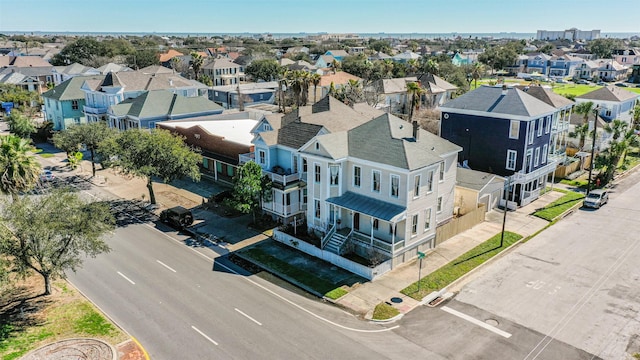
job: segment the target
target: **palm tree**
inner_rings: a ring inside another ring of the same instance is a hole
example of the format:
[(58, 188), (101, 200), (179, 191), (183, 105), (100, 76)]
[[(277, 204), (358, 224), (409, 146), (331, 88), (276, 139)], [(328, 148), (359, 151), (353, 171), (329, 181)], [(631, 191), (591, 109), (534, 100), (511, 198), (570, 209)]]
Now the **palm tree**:
[(590, 124), (586, 123), (585, 124), (579, 125), (576, 126), (573, 132), (570, 132), (568, 135), (573, 138), (579, 138), (579, 150), (583, 150), (585, 144), (585, 140), (589, 133), (589, 125)]
[(428, 58), (424, 57), (422, 59), (422, 68), (423, 72), (430, 74), (436, 75), (438, 74), (439, 66), (438, 62), (437, 62), (431, 58), (427, 59)]
[(192, 67), (195, 74), (195, 80), (198, 81), (199, 77), (199, 73), (204, 61), (204, 59), (202, 55), (197, 52), (194, 51), (190, 54), (192, 58)]
[(310, 78), (311, 83), (313, 83), (314, 87), (314, 103), (316, 103), (317, 91), (317, 87), (320, 83), (321, 79), (321, 75), (317, 73), (313, 73)]
[(412, 75), (417, 73), (419, 66), (418, 60), (414, 59), (409, 59), (407, 62), (407, 70), (408, 74), (412, 74)]
[(180, 66), (182, 61), (181, 58), (177, 57), (173, 57), (170, 61), (171, 68), (175, 71), (173, 72), (180, 72), (179, 69)]
[(409, 117), (408, 119), (410, 123), (413, 117), (414, 109), (417, 110), (419, 109), (422, 95), (424, 94), (424, 90), (421, 86), (419, 82), (409, 82), (406, 84), (407, 94), (411, 96), (411, 105), (409, 111)]
[(584, 119), (583, 123), (585, 124), (588, 123), (588, 119), (594, 109), (594, 103), (590, 101), (588, 102), (580, 103), (576, 105), (574, 111), (575, 113), (583, 115), (583, 119)]
[(472, 66), (471, 76), (474, 81), (474, 88), (477, 88), (477, 80), (481, 77), (484, 72), (484, 69), (482, 64), (478, 62), (477, 62)]
[(637, 129), (638, 126), (640, 126), (640, 102), (637, 102), (634, 107), (631, 111), (632, 119), (632, 124), (631, 122), (632, 128)]
[(12, 135), (9, 136), (0, 137), (0, 169), (2, 169), (0, 175), (0, 192), (11, 195), (14, 202), (18, 199), (18, 194), (33, 189), (39, 180), (39, 175), (41, 171), (41, 166), (37, 161), (35, 157), (29, 153), (35, 150), (29, 141)]

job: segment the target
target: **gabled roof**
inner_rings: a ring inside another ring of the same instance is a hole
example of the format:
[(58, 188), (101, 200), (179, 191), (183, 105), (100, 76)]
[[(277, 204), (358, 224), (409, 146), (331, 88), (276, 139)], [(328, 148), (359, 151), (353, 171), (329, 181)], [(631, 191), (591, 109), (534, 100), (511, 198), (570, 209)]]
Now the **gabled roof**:
[(335, 86), (340, 85), (347, 84), (349, 80), (361, 81), (361, 78), (343, 71), (338, 71), (333, 73), (322, 75), (320, 81), (319, 86), (321, 87), (330, 86), (332, 82)]
[(22, 68), (25, 67), (51, 67), (52, 65), (41, 57), (39, 56), (0, 56), (0, 67), (11, 66)]
[(404, 169), (411, 170), (417, 169), (437, 163), (443, 160), (443, 155), (459, 152), (462, 148), (423, 129), (418, 129), (418, 139), (413, 138), (413, 125), (392, 115), (386, 113), (348, 131), (348, 148), (349, 156), (359, 159), (380, 163)]
[(155, 74), (162, 73), (173, 74), (175, 71), (169, 68), (163, 66), (157, 65), (151, 65), (146, 67), (139, 70), (137, 70), (145, 74)]
[(219, 59), (214, 59), (205, 63), (202, 67), (202, 69), (212, 69), (233, 68), (240, 68), (240, 65), (237, 64), (233, 62), (223, 58), (217, 58)]
[(503, 183), (505, 179), (496, 175), (475, 170), (458, 167), (456, 177), (456, 185), (466, 188), (474, 190), (479, 191), (483, 190), (486, 186), (492, 183)]
[(560, 109), (574, 105), (575, 103), (567, 98), (563, 96), (557, 94), (550, 89), (540, 86), (529, 86), (527, 87), (517, 87), (521, 89), (521, 90), (534, 97), (557, 109)]
[(106, 74), (110, 72), (119, 72), (128, 71), (132, 71), (134, 70), (124, 65), (117, 64), (113, 63), (109, 63), (102, 66), (97, 69), (102, 74)]
[(384, 60), (393, 58), (391, 56), (386, 54), (386, 53), (381, 52), (377, 52), (377, 53), (370, 56), (369, 58), (373, 60)]
[(156, 90), (146, 92), (135, 98), (131, 99), (127, 99), (116, 105), (111, 106), (113, 114), (117, 116), (124, 116), (126, 115), (139, 118), (174, 117), (182, 115), (192, 114), (209, 113), (211, 114), (223, 111), (221, 106), (203, 97), (186, 97), (178, 95), (166, 90)]
[(380, 79), (381, 88), (380, 90), (382, 94), (407, 93), (407, 83), (412, 82), (417, 82), (417, 77), (413, 77), (398, 78), (386, 79)]
[(74, 63), (66, 66), (58, 66), (54, 67), (55, 71), (58, 73), (71, 75), (80, 74), (85, 74), (88, 72), (94, 73), (98, 73), (100, 70), (90, 67), (88, 67), (78, 63)]
[(345, 57), (349, 55), (345, 50), (329, 50), (324, 54), (332, 53), (329, 55), (333, 55), (335, 57)]
[[(423, 74), (418, 77), (418, 79), (425, 88), (429, 87), (433, 87), (435, 85), (438, 89), (442, 89), (446, 91), (457, 90), (458, 87), (433, 74)], [(437, 89), (433, 89), (435, 94)]]
[(206, 86), (195, 81), (186, 79), (178, 74), (168, 73), (162, 73), (148, 74), (141, 71), (127, 71), (116, 73), (109, 73), (100, 84), (92, 81), (87, 81), (87, 88), (96, 91), (100, 91), (103, 86), (110, 86), (123, 87), (127, 92), (136, 91), (167, 89), (192, 88), (206, 88)]
[(73, 77), (63, 82), (42, 94), (43, 97), (59, 101), (80, 100), (85, 98), (85, 92), (81, 90), (81, 87), (84, 82), (88, 80), (92, 80), (100, 82), (104, 79), (104, 75), (96, 75), (92, 76), (79, 76)]
[(576, 96), (576, 99), (597, 100), (603, 101), (622, 102), (632, 99), (638, 99), (640, 95), (614, 86), (606, 86), (601, 88), (579, 96)]
[(184, 54), (173, 49), (169, 49), (166, 53), (163, 53), (159, 54), (159, 61), (161, 62), (165, 62), (169, 61), (173, 58), (177, 56), (183, 56)]
[(504, 91), (501, 87), (482, 86), (474, 90), (466, 93), (452, 100), (440, 107), (443, 112), (454, 110), (466, 110), (484, 112), (489, 116), (492, 114), (497, 114), (528, 117), (535, 117), (548, 114), (555, 112), (555, 108), (532, 96), (516, 88), (506, 88)]

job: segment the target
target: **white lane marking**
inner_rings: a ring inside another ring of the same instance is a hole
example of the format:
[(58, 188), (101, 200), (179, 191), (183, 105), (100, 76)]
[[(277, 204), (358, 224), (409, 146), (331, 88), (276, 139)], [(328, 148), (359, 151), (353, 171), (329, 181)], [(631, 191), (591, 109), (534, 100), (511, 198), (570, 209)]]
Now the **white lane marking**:
[(204, 333), (194, 326), (191, 326), (191, 328), (197, 332), (206, 339), (215, 345), (218, 346), (219, 344)]
[(453, 309), (446, 306), (442, 306), (444, 307), (440, 308), (444, 311), (449, 313), (460, 318), (468, 321), (487, 330), (488, 330), (506, 338), (510, 338), (513, 334), (508, 333), (486, 323)]
[(160, 260), (156, 260), (159, 264), (163, 266), (169, 270), (175, 273), (177, 272), (176, 270), (167, 265), (161, 261)]
[(234, 308), (236, 312), (237, 312), (241, 314), (255, 323), (260, 326), (262, 326), (262, 324), (250, 316), (240, 310), (236, 308)]
[(120, 271), (116, 272), (122, 277), (131, 283), (131, 284), (135, 285), (135, 282), (130, 279), (122, 273)]
[[(303, 311), (316, 318), (327, 323), (345, 330), (364, 333), (378, 333), (390, 331), (401, 327), (398, 325), (392, 327), (376, 330), (365, 330), (348, 327), (334, 322), (321, 316), (286, 298), (263, 286), (243, 275), (237, 272), (233, 269), (221, 263), (217, 264), (221, 266), (235, 274), (241, 276), (241, 278), (271, 294), (276, 297)], [(152, 226), (143, 222), (143, 225), (157, 232), (171, 240), (179, 244), (184, 245), (184, 242), (174, 238)], [(206, 259), (213, 262), (214, 259), (190, 247), (186, 247)], [(134, 216), (125, 212), (128, 215), (137, 220), (141, 220)]]

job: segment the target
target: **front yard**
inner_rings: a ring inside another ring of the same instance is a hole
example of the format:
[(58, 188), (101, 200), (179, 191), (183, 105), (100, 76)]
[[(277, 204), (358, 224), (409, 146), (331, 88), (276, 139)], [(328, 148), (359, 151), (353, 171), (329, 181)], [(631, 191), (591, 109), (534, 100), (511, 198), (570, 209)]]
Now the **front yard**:
[(565, 195), (541, 209), (533, 213), (533, 215), (541, 218), (548, 221), (552, 221), (565, 212), (571, 208), (579, 203), (581, 203), (585, 196), (584, 194), (566, 190), (558, 189), (553, 190), (564, 193)]

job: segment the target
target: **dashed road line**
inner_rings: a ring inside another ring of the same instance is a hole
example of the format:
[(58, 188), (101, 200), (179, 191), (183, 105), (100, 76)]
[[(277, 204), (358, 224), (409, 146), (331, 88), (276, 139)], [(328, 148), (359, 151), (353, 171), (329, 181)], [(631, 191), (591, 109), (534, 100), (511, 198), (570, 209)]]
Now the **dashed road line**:
[(260, 326), (262, 326), (262, 323), (261, 323), (245, 313), (240, 310), (236, 308), (234, 308), (236, 312), (237, 312), (249, 319), (255, 323)]
[(446, 306), (443, 306), (441, 309), (446, 312), (465, 320), (483, 328), (506, 338), (509, 338), (513, 335), (486, 323), (453, 309)]
[(169, 270), (175, 273), (177, 273), (177, 271), (164, 263), (162, 261), (158, 260), (156, 260), (159, 264), (163, 266)]
[(194, 326), (191, 326), (191, 328), (197, 332), (206, 339), (215, 345), (218, 346), (219, 344), (204, 333)]
[(130, 279), (122, 273), (120, 271), (116, 272), (122, 277), (131, 283), (131, 284), (135, 285), (135, 282)]

